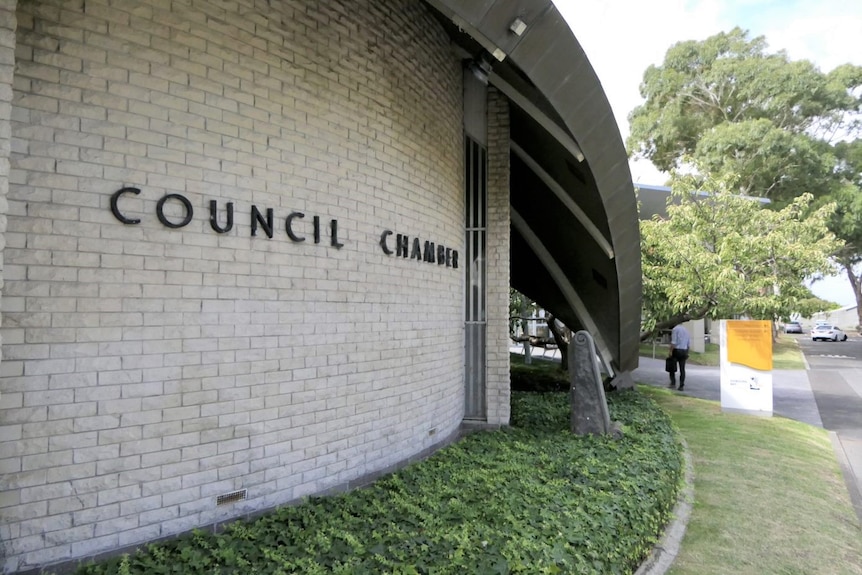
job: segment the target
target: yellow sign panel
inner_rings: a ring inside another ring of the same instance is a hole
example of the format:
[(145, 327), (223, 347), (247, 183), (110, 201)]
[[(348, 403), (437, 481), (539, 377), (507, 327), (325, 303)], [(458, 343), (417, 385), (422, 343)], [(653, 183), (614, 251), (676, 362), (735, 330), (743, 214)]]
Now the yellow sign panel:
[(726, 324), (727, 342), (727, 358), (729, 362), (764, 371), (771, 371), (773, 366), (772, 357), (772, 322), (763, 320), (727, 320)]

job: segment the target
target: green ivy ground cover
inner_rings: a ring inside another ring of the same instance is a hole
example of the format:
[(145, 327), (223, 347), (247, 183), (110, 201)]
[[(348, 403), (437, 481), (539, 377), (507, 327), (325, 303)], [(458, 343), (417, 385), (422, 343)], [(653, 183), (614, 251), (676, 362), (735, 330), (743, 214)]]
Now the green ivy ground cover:
[(133, 555), (79, 567), (78, 574), (331, 574), (451, 574), (561, 573), (596, 574), (632, 573), (650, 550), (670, 516), (683, 475), (681, 449), (669, 419), (652, 401), (635, 391), (611, 393), (608, 398), (612, 418), (624, 424), (625, 438), (578, 437), (568, 433), (568, 401), (566, 393), (513, 393), (511, 428), (474, 433), (428, 458), (362, 489), (344, 495), (310, 499), (297, 506), (286, 506), (252, 522), (234, 522), (217, 535), (201, 531), (164, 543), (151, 545)]

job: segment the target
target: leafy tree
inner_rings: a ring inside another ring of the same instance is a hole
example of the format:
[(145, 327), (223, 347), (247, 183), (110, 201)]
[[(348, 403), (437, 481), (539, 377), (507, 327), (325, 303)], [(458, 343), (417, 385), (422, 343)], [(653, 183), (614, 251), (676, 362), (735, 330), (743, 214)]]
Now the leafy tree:
[[(804, 193), (779, 210), (766, 209), (760, 201), (740, 196), (732, 180), (714, 178), (703, 181), (692, 176), (674, 176), (667, 218), (641, 221), (642, 264), (644, 280), (644, 324), (640, 339), (645, 339), (657, 331), (691, 319), (744, 316), (772, 320), (801, 311), (805, 316), (825, 308), (822, 301), (812, 297), (799, 278), (831, 272), (829, 256), (842, 245), (825, 227), (835, 207), (831, 204), (812, 210), (813, 195)], [(708, 194), (696, 193), (704, 189), (710, 190)]]
[(838, 207), (827, 225), (844, 242), (834, 259), (845, 268), (856, 295), (860, 324), (862, 324), (862, 275), (855, 272), (862, 261), (862, 127), (862, 67), (846, 64), (825, 74), (809, 61), (791, 61), (784, 52), (768, 53), (764, 37), (749, 38), (747, 32), (737, 28), (700, 41), (680, 42), (669, 49), (661, 66), (651, 66), (644, 74), (640, 92), (646, 101), (630, 113), (631, 129), (628, 145), (633, 154), (646, 157), (664, 171), (678, 170), (732, 180), (738, 193), (771, 198), (774, 208), (781, 208), (807, 192), (815, 195), (819, 205), (834, 203)]
[(509, 314), (509, 327), (510, 337), (514, 340), (518, 340), (518, 336), (519, 327), (522, 333), (526, 333), (526, 322), (528, 318), (535, 317), (538, 308), (537, 304), (518, 291), (510, 287)]
[(819, 193), (829, 191), (836, 163), (830, 143), (859, 131), (855, 114), (862, 102), (855, 92), (862, 88), (862, 68), (846, 64), (825, 75), (808, 61), (790, 61), (784, 52), (766, 53), (766, 39), (759, 37), (749, 40), (745, 31), (735, 28), (700, 42), (688, 41), (675, 44), (667, 52), (662, 66), (651, 66), (646, 70), (640, 90), (645, 102), (630, 113), (631, 131), (628, 144), (633, 153), (649, 158), (662, 171), (686, 168), (685, 158), (695, 159), (701, 169), (720, 174), (736, 174), (740, 192), (788, 200), (804, 192)]
[(845, 240), (845, 247), (837, 252), (836, 257), (850, 281), (857, 304), (857, 318), (859, 329), (862, 330), (862, 139), (849, 142), (844, 142), (836, 145), (836, 153), (839, 160), (837, 172), (841, 178), (841, 186), (831, 194), (838, 206), (830, 225), (837, 235)]

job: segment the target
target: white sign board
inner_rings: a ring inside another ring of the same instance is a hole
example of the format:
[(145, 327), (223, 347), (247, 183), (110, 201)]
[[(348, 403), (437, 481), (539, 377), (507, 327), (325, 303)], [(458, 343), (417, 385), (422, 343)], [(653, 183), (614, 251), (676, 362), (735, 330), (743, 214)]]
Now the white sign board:
[(771, 416), (773, 408), (772, 354), (772, 326), (770, 321), (750, 320), (721, 320), (720, 325), (720, 385), (722, 409), (737, 411), (742, 411)]

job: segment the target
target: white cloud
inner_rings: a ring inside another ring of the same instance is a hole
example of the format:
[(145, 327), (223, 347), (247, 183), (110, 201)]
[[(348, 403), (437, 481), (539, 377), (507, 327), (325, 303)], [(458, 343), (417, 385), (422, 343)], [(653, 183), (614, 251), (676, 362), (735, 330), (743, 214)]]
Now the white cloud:
[(807, 19), (792, 20), (782, 27), (769, 29), (763, 33), (772, 49), (784, 49), (792, 59), (807, 59), (818, 65), (822, 71), (827, 72), (844, 63), (862, 64), (862, 2), (855, 13), (837, 13), (831, 16), (816, 14)]
[(651, 2), (630, 2), (615, 0), (600, 2), (580, 0), (557, 0), (555, 4), (572, 29), (596, 72), (608, 97), (624, 138), (628, 135), (627, 115), (641, 100), (638, 88), (644, 72), (650, 64), (661, 64), (668, 48), (675, 42), (690, 39), (703, 39), (722, 30), (716, 23), (716, 10), (707, 3), (701, 3), (696, 11), (692, 11), (685, 0), (658, 0)]
[[(597, 74), (613, 111), (623, 139), (627, 138), (629, 133), (628, 114), (643, 101), (639, 93), (639, 85), (645, 71), (651, 65), (660, 65), (668, 48), (676, 42), (691, 39), (700, 40), (723, 30), (718, 23), (718, 3), (702, 2), (693, 8), (684, 0), (657, 0), (650, 2), (563, 0), (556, 0), (555, 5), (569, 24)], [(647, 161), (632, 162), (630, 166), (634, 182), (661, 185), (668, 178)]]

